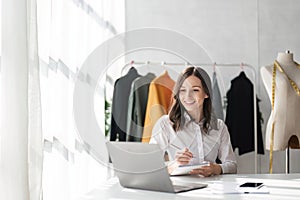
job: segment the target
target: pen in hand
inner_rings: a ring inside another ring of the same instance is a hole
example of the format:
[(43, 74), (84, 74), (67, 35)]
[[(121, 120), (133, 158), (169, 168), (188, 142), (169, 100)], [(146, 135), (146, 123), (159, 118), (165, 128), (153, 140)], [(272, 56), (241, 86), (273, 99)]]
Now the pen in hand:
[[(176, 144), (170, 143), (170, 146), (174, 147), (175, 149), (177, 149), (177, 150), (182, 150), (183, 149), (175, 145)], [(195, 158), (195, 156), (194, 155), (192, 155), (192, 158)], [(188, 148), (187, 148), (188, 149)], [(189, 151), (189, 150), (188, 151)]]

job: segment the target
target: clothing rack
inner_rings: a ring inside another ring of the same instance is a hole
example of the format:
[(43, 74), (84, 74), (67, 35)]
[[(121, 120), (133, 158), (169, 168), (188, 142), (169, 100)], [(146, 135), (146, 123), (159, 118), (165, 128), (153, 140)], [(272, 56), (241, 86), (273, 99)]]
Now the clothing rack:
[[(217, 62), (211, 63), (193, 63), (181, 62), (183, 63), (177, 62), (167, 62), (163, 61), (161, 62), (147, 61), (143, 61), (145, 62), (131, 60), (130, 62), (126, 63), (123, 67), (121, 71), (121, 75), (128, 71), (130, 67), (134, 66), (135, 67), (148, 65), (149, 66), (153, 65), (165, 67), (170, 66), (170, 67), (175, 66), (180, 66), (184, 67), (193, 66), (206, 68), (211, 67), (213, 67), (213, 71), (216, 71), (217, 68), (222, 67), (229, 68), (231, 67), (238, 68), (243, 71), (247, 68), (248, 69), (249, 69), (252, 74), (253, 82), (254, 82), (253, 86), (254, 118), (254, 166), (255, 164), (254, 169), (255, 173), (257, 173), (258, 164), (257, 157), (258, 153), (257, 140), (257, 113), (256, 98), (256, 94), (257, 76), (256, 71), (254, 67), (246, 63), (240, 62), (242, 63), (215, 63)], [(183, 67), (182, 70), (184, 69)]]

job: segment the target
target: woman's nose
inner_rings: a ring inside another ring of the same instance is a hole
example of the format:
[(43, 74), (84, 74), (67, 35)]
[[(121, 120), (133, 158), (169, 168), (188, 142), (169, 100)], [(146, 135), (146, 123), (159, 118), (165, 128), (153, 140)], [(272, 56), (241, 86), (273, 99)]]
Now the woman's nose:
[(188, 90), (186, 93), (186, 97), (189, 98), (193, 97), (193, 92)]

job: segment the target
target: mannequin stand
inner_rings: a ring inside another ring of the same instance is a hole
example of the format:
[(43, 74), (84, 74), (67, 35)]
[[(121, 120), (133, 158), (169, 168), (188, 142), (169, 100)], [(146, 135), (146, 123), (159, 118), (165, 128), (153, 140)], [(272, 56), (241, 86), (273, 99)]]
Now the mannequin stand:
[(286, 174), (289, 174), (290, 172), (290, 148), (293, 149), (300, 149), (299, 141), (297, 137), (298, 136), (293, 135), (289, 140), (287, 149), (286, 150)]
[(290, 150), (289, 146), (286, 150), (286, 174), (289, 174), (290, 172), (289, 158), (289, 148)]

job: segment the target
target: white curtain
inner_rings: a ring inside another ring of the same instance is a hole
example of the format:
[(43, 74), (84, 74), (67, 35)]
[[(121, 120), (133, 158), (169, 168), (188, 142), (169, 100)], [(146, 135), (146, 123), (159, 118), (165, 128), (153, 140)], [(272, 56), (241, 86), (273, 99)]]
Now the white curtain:
[[(75, 199), (106, 180), (108, 175), (106, 167), (93, 159), (83, 146), (77, 134), (73, 116), (73, 90), (78, 71), (86, 58), (101, 43), (119, 33), (124, 31), (124, 1), (110, 0), (93, 1), (93, 0), (11, 0), (2, 2), (2, 24), (1, 28), (2, 34), (2, 47), (0, 79), (1, 105), (0, 109), (1, 123), (0, 136), (1, 184), (0, 199), (56, 199)], [(104, 133), (104, 92), (100, 89), (95, 96), (99, 101), (95, 111), (98, 117), (100, 126)]]
[(1, 150), (1, 199), (40, 199), (42, 192), (42, 175), (43, 157), (41, 123), (40, 91), (39, 76), (39, 70), (37, 44), (36, 4), (35, 0), (14, 0), (10, 1), (2, 1), (1, 24), (2, 39), (1, 50), (1, 72), (0, 76), (1, 94), (1, 100), (0, 104), (1, 110), (1, 123), (0, 128), (1, 138), (0, 142)]

